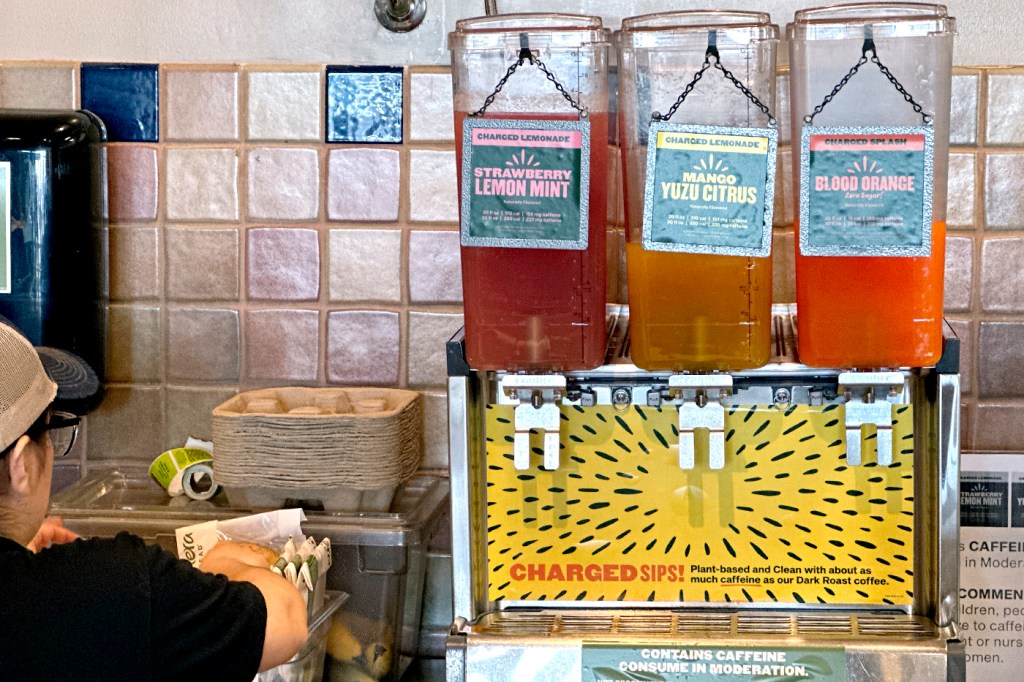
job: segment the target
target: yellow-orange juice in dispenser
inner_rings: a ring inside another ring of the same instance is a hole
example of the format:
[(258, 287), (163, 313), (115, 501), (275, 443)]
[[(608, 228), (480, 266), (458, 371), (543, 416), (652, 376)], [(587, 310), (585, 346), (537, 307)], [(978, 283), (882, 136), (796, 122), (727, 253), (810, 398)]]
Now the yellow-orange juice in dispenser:
[(772, 295), (772, 229), (777, 137), (774, 114), (778, 29), (764, 12), (692, 11), (649, 15), (626, 19), (619, 34), (619, 109), (628, 231), (626, 253), (633, 362), (644, 369), (699, 370), (733, 370), (760, 366), (768, 362)]

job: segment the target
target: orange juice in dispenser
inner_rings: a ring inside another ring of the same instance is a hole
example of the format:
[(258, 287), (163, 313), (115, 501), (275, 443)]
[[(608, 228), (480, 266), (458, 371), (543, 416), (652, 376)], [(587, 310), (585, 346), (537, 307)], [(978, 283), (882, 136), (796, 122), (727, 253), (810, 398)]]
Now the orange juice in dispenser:
[(952, 51), (955, 22), (941, 5), (907, 3), (842, 5), (798, 11), (789, 31), (794, 154), (795, 187), (799, 188), (799, 223), (796, 250), (796, 274), (799, 358), (811, 366), (866, 367), (930, 366), (942, 353), (942, 327), (946, 198)]

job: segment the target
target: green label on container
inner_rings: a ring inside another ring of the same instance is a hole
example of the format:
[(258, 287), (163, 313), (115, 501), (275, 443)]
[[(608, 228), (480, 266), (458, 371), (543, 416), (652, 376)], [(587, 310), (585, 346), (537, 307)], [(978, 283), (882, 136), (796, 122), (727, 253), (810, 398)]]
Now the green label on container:
[(462, 190), (461, 205), (461, 243), (466, 246), (482, 246), (584, 250), (588, 244), (590, 161), (589, 120), (560, 121), (466, 118), (463, 128)]
[(838, 256), (929, 256), (931, 251), (934, 131), (930, 126), (913, 127), (881, 127), (803, 128), (801, 152), (800, 250), (803, 255)]
[(654, 123), (650, 127), (645, 184), (643, 247), (648, 250), (762, 257), (770, 255), (776, 165), (777, 133), (774, 129), (737, 128)]
[(12, 290), (11, 255), (11, 166), (10, 162), (0, 162), (0, 294), (9, 294)]
[(717, 647), (658, 645), (638, 646), (584, 644), (582, 650), (582, 682), (635, 682), (639, 680), (669, 682), (720, 682), (724, 680), (735, 682), (793, 682), (805, 680), (816, 682), (847, 682), (845, 650), (841, 648), (749, 647)]

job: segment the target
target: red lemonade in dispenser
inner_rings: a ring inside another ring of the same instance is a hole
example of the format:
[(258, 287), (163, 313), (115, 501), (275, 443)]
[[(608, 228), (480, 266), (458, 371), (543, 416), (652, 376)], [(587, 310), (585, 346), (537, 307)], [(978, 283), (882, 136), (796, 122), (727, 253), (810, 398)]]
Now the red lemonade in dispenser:
[[(474, 369), (556, 371), (595, 368), (605, 359), (606, 222), (608, 129), (607, 96), (607, 35), (597, 18), (565, 15), (515, 15), (463, 20), (449, 37), (453, 58), (456, 148), (462, 230), (461, 252), (467, 360)], [(467, 139), (473, 156), (467, 159)]]

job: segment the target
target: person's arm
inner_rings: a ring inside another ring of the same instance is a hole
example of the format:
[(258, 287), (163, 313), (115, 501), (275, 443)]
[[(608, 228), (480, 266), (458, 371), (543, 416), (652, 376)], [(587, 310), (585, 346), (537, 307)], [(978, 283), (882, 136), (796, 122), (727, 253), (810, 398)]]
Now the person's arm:
[(290, 660), (304, 644), (308, 636), (306, 613), (306, 607), (297, 589), (282, 577), (272, 572), (263, 556), (253, 550), (229, 541), (220, 541), (212, 547), (202, 560), (200, 569), (208, 573), (225, 575), (229, 580), (250, 582), (259, 589), (265, 600), (267, 612), (267, 623), (262, 656), (259, 669), (264, 671)]

